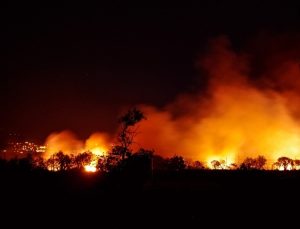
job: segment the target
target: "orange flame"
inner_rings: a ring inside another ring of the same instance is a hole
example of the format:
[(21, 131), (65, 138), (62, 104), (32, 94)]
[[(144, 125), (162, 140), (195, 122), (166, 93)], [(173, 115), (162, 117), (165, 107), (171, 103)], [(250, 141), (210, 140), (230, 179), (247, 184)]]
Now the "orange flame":
[[(98, 158), (106, 155), (109, 149), (109, 139), (108, 135), (101, 133), (94, 133), (84, 142), (78, 139), (72, 132), (68, 131), (61, 131), (63, 132), (54, 133), (50, 134), (46, 141), (46, 149), (45, 158), (49, 158), (52, 155), (60, 151), (61, 151), (65, 154), (71, 154), (76, 155), (80, 153), (87, 152), (91, 152), (93, 155), (92, 161), (88, 164), (84, 166), (85, 171), (90, 172), (97, 172), (97, 167), (96, 169)], [(54, 170), (51, 167), (50, 170)]]
[(96, 172), (97, 170), (96, 165), (90, 164), (85, 166), (84, 167), (85, 171), (88, 172)]
[[(174, 155), (181, 155), (187, 159), (198, 160), (206, 163), (210, 168), (212, 160), (224, 160), (227, 166), (234, 163), (240, 164), (246, 157), (256, 157), (263, 154), (268, 161), (268, 169), (281, 155), (295, 159), (300, 158), (300, 93), (300, 67), (299, 63), (300, 55), (291, 50), (282, 52), (274, 42), (270, 42), (270, 48), (266, 42), (263, 48), (270, 51), (270, 57), (265, 61), (260, 57), (255, 59), (261, 61), (263, 66), (254, 79), (251, 59), (243, 53), (238, 53), (231, 50), (229, 42), (226, 38), (222, 37), (212, 42), (210, 50), (206, 56), (201, 59), (199, 66), (206, 71), (209, 81), (207, 88), (196, 94), (179, 96), (174, 102), (160, 109), (147, 105), (140, 106), (147, 118), (139, 124), (138, 134), (135, 139), (135, 149), (141, 147), (155, 150), (156, 153), (169, 158)], [(49, 136), (47, 140), (48, 154), (61, 150), (67, 153), (72, 153), (76, 151), (89, 150), (97, 155), (101, 155), (109, 149), (105, 135), (93, 135), (84, 144), (67, 131)], [(87, 170), (91, 170), (92, 165), (87, 165)], [(288, 42), (284, 42), (283, 50)], [(278, 53), (272, 50), (276, 47)]]
[[(140, 125), (136, 141), (145, 148), (150, 148), (168, 157), (175, 154), (182, 155), (186, 158), (207, 162), (208, 167), (212, 159), (227, 160), (231, 162), (240, 163), (247, 157), (255, 157), (263, 154), (271, 164), (279, 157), (286, 156), (294, 159), (300, 157), (300, 106), (297, 101), (300, 97), (300, 68), (299, 64), (291, 60), (280, 62), (273, 66), (272, 72), (263, 72), (260, 81), (255, 82), (251, 81), (249, 61), (242, 54), (238, 54), (230, 50), (228, 40), (224, 37), (213, 42), (210, 52), (201, 62), (201, 66), (207, 73), (210, 78), (208, 90), (197, 95), (187, 95), (181, 96), (173, 103), (161, 109), (145, 105), (141, 107), (147, 117)], [(288, 87), (277, 90), (270, 86), (268, 81), (264, 77), (264, 73), (273, 76), (272, 83), (281, 86), (284, 79), (277, 76), (279, 72), (284, 77), (288, 75), (287, 80), (293, 80)], [(276, 76), (281, 81), (275, 81)]]

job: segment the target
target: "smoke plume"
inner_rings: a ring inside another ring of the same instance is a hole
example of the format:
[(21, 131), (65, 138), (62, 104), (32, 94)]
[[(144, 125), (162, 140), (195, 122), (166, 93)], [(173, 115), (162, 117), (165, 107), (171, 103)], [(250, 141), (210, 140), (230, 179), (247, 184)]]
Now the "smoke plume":
[[(205, 162), (209, 162), (213, 160), (225, 160), (229, 163), (239, 163), (247, 157), (255, 157), (263, 154), (269, 161), (273, 161), (282, 156), (300, 159), (300, 127), (299, 123), (300, 117), (300, 78), (299, 57), (300, 44), (297, 39), (287, 39), (284, 35), (270, 39), (259, 38), (242, 51), (233, 51), (230, 43), (226, 37), (221, 37), (212, 41), (206, 54), (201, 57), (198, 65), (208, 80), (206, 90), (202, 90), (195, 94), (187, 94), (178, 96), (173, 102), (160, 109), (150, 105), (140, 105), (147, 118), (139, 124), (138, 134), (135, 139), (134, 148), (142, 148), (154, 149), (157, 154), (168, 157), (178, 154), (188, 159), (199, 160)], [(51, 134), (46, 141), (48, 148), (47, 153), (51, 154), (60, 150), (68, 154), (101, 147), (99, 152), (109, 149), (109, 137), (104, 134), (94, 134), (85, 142), (78, 139), (71, 132), (63, 131), (63, 132)]]
[[(295, 56), (288, 52), (283, 53), (278, 47), (275, 51), (269, 48), (272, 59), (263, 60), (268, 56), (260, 56), (262, 63), (256, 64), (257, 49), (249, 53), (238, 53), (233, 51), (227, 38), (221, 37), (211, 42), (209, 51), (199, 62), (199, 66), (205, 71), (209, 82), (206, 90), (194, 95), (183, 95), (162, 109), (158, 109), (152, 106), (144, 105), (141, 107), (148, 119), (140, 123), (139, 134), (136, 141), (143, 147), (153, 149), (164, 156), (182, 155), (187, 158), (208, 162), (214, 159), (240, 163), (246, 157), (255, 157), (262, 154), (269, 160), (273, 161), (282, 156), (287, 156), (293, 158), (300, 158), (300, 130), (299, 121), (300, 107), (299, 103), (300, 87), (300, 73), (299, 62)], [(278, 45), (278, 41), (273, 42)]]
[(47, 148), (46, 149), (45, 157), (48, 158), (53, 154), (61, 151), (66, 154), (70, 154), (77, 155), (77, 154), (89, 151), (96, 155), (103, 155), (108, 151), (110, 143), (109, 144), (110, 140), (108, 135), (103, 133), (97, 132), (92, 134), (89, 138), (84, 141), (79, 139), (75, 134), (67, 130), (60, 132), (56, 132), (49, 135), (47, 139), (45, 144)]

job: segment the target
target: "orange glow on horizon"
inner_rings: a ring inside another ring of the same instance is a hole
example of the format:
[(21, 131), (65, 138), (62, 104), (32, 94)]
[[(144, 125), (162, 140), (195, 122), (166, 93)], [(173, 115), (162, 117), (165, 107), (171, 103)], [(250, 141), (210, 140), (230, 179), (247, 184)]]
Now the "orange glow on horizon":
[[(255, 158), (260, 154), (267, 159), (267, 169), (273, 169), (273, 164), (280, 157), (288, 157), (294, 160), (300, 158), (300, 69), (299, 60), (293, 56), (281, 56), (267, 61), (277, 61), (266, 66), (258, 73), (257, 78), (253, 77), (252, 63), (245, 53), (238, 53), (232, 50), (230, 43), (224, 36), (211, 42), (210, 51), (199, 61), (199, 65), (207, 75), (208, 83), (206, 89), (202, 89), (199, 93), (180, 95), (171, 103), (161, 108), (143, 104), (139, 106), (147, 118), (138, 124), (138, 133), (135, 137), (133, 147), (136, 152), (141, 147), (148, 149), (153, 149), (155, 153), (167, 158), (177, 155), (183, 156), (187, 160), (199, 161), (205, 163), (208, 168), (213, 168), (212, 161), (221, 161), (220, 169), (230, 169), (233, 164), (240, 164), (247, 158)], [(108, 135), (101, 133), (92, 134), (86, 141), (80, 141), (70, 132), (65, 131), (52, 134), (47, 139), (47, 153), (51, 154), (61, 150), (65, 153), (72, 154), (80, 152), (89, 151), (98, 156), (105, 156), (109, 148)], [(285, 169), (290, 170), (298, 167), (291, 165)], [(279, 171), (284, 169), (278, 166)]]
[[(237, 53), (231, 50), (229, 41), (223, 37), (213, 41), (209, 52), (199, 63), (210, 79), (205, 93), (181, 95), (172, 103), (162, 108), (145, 105), (140, 107), (145, 113), (147, 120), (142, 121), (139, 126), (139, 133), (136, 137), (136, 141), (145, 148), (153, 149), (164, 157), (171, 157), (175, 155), (181, 155), (185, 158), (192, 160), (197, 160), (206, 163), (209, 168), (211, 160), (227, 160), (226, 164), (235, 163), (240, 164), (248, 157), (255, 158), (259, 155), (263, 155), (270, 163), (274, 163), (280, 157), (285, 156), (293, 159), (300, 158), (300, 68), (299, 63), (292, 60), (283, 61), (262, 72), (261, 81), (253, 81), (251, 74), (249, 60), (242, 54)], [(281, 90), (274, 90), (277, 85)], [(264, 75), (268, 75), (268, 79), (264, 79)]]
[[(75, 156), (81, 153), (87, 152), (91, 152), (93, 156), (89, 164), (84, 165), (84, 170), (87, 172), (97, 172), (97, 165), (99, 157), (106, 156), (109, 149), (109, 139), (107, 135), (102, 133), (93, 133), (85, 142), (78, 139), (72, 132), (68, 131), (63, 131), (61, 132), (53, 133), (47, 138), (46, 143), (47, 149), (46, 147), (46, 152), (43, 156), (47, 159), (49, 158), (54, 154), (60, 151), (68, 155), (73, 155)], [(57, 171), (58, 169), (53, 167), (47, 168), (52, 171)]]

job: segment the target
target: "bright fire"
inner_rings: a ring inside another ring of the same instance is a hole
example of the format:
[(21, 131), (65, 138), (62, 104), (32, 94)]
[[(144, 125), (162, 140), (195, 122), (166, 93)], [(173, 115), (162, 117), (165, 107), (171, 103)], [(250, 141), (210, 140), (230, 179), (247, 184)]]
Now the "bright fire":
[[(286, 170), (291, 171), (289, 170), (293, 170), (293, 166), (290, 164), (288, 164)], [(280, 171), (284, 171), (285, 169), (283, 165), (282, 165), (278, 167), (279, 172)]]
[[(47, 148), (46, 152), (45, 157), (48, 158), (52, 155), (60, 151), (61, 151), (65, 154), (73, 155), (77, 155), (84, 152), (91, 152), (93, 155), (92, 159), (90, 163), (85, 165), (84, 166), (85, 171), (90, 172), (96, 172), (98, 168), (96, 168), (99, 157), (106, 155), (109, 149), (109, 138), (106, 134), (100, 133), (94, 133), (84, 142), (78, 139), (72, 132), (68, 131), (61, 131), (63, 132), (53, 133), (47, 138), (46, 144)], [(51, 167), (50, 170), (54, 170)]]
[[(207, 163), (206, 163), (208, 168), (213, 169), (231, 169), (232, 165), (236, 162), (235, 161), (233, 157), (232, 154), (227, 154), (229, 155), (225, 158), (215, 157), (211, 157), (207, 159)], [(215, 161), (220, 162), (220, 165), (216, 167), (214, 167), (213, 162)]]
[[(269, 163), (274, 163), (279, 157), (284, 156), (294, 159), (300, 159), (300, 67), (299, 63), (300, 51), (293, 56), (289, 52), (281, 53), (280, 46), (274, 46), (280, 50), (265, 53), (273, 58), (266, 57), (257, 74), (253, 68), (254, 64), (244, 53), (237, 53), (231, 50), (229, 42), (226, 38), (221, 38), (212, 42), (210, 50), (206, 56), (199, 63), (209, 79), (208, 87), (197, 94), (181, 95), (171, 104), (159, 109), (148, 105), (140, 106), (147, 116), (147, 120), (141, 122), (139, 129), (140, 134), (136, 135), (136, 142), (146, 148), (150, 148), (167, 157), (177, 154), (189, 159), (205, 162), (210, 166), (210, 161), (217, 159), (233, 162), (240, 164), (247, 157), (255, 158), (259, 155), (264, 155)], [(282, 45), (284, 51), (286, 46)], [(257, 75), (253, 77), (254, 71)]]
[(101, 156), (105, 156), (108, 150), (107, 141), (108, 138), (107, 135), (100, 133), (93, 133), (86, 141), (86, 145), (85, 143), (86, 150), (88, 150), (94, 154), (93, 158), (90, 164), (85, 166), (84, 167), (85, 171), (88, 172), (96, 172), (97, 170), (96, 165), (97, 167), (98, 158)]
[(87, 165), (85, 166), (84, 167), (85, 171), (88, 172), (96, 172), (97, 170), (95, 165)]
[(97, 170), (97, 165), (98, 159), (97, 155), (93, 153), (93, 157), (91, 162), (88, 164), (84, 166), (84, 170), (87, 172), (96, 172)]
[(90, 164), (84, 166), (85, 171), (88, 172), (96, 172), (97, 170), (97, 165), (98, 159), (100, 156), (104, 156), (106, 155), (108, 150), (106, 149), (102, 146), (98, 146), (94, 148), (89, 149), (91, 150), (89, 151), (93, 153), (93, 158), (91, 162), (90, 163)]
[[(300, 55), (300, 45), (298, 40), (293, 43), (282, 38), (273, 37), (265, 42), (260, 42), (263, 46), (237, 52), (232, 49), (227, 38), (222, 37), (213, 41), (208, 52), (199, 62), (202, 72), (201, 78), (207, 77), (208, 84), (197, 93), (178, 96), (176, 100), (162, 108), (145, 105), (139, 106), (148, 119), (141, 122), (138, 129), (139, 134), (135, 135), (136, 148), (154, 149), (156, 153), (168, 158), (174, 155), (180, 155), (187, 159), (196, 160), (206, 163), (208, 167), (212, 168), (211, 161), (215, 160), (222, 161), (222, 165), (226, 168), (234, 163), (239, 164), (247, 157), (255, 158), (259, 155), (265, 156), (268, 162), (268, 169), (280, 157), (284, 156), (294, 159), (300, 159), (300, 67), (299, 63)], [(102, 155), (108, 148), (106, 134), (93, 134), (85, 143), (79, 140), (71, 133), (66, 131), (50, 135), (47, 140), (47, 153), (52, 153), (60, 150), (69, 154), (90, 149), (95, 155)], [(87, 166), (86, 170), (95, 170), (92, 164)], [(286, 169), (292, 169), (291, 165)]]
[[(90, 164), (84, 166), (85, 171), (88, 172), (96, 172), (97, 170), (97, 164), (99, 157), (104, 156), (106, 156), (108, 150), (104, 148), (104, 146), (96, 146), (98, 147), (91, 148), (90, 151), (91, 152), (93, 153), (93, 157), (91, 162), (90, 163)], [(96, 144), (98, 145), (98, 143)]]

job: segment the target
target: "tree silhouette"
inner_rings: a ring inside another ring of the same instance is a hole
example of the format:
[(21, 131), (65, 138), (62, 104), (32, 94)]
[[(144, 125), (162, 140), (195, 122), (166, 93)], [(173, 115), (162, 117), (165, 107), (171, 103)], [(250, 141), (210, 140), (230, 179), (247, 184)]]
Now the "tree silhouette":
[(205, 167), (203, 163), (199, 161), (195, 161), (194, 163), (193, 161), (192, 168), (195, 169), (204, 169)]
[(266, 164), (267, 160), (266, 159), (264, 156), (259, 155), (256, 159), (256, 169), (263, 169)]
[(105, 157), (99, 158), (96, 167), (101, 171), (108, 172), (112, 171), (117, 168), (120, 163), (119, 155), (118, 151), (117, 153), (114, 153), (114, 150), (118, 150), (114, 147), (110, 153)]
[(69, 155), (65, 155), (64, 153), (60, 151), (60, 152), (54, 154), (46, 161), (46, 165), (49, 170), (53, 171), (57, 171), (64, 170), (62, 171), (68, 170), (71, 168), (72, 162), (71, 158)]
[(232, 163), (229, 165), (229, 169), (230, 169), (234, 170), (238, 168), (238, 165), (236, 163)]
[(32, 163), (33, 163), (34, 168), (39, 169), (47, 169), (45, 161), (43, 157), (39, 155), (38, 156), (34, 156), (33, 159)]
[(130, 147), (136, 134), (136, 129), (134, 129), (134, 126), (139, 122), (145, 118), (144, 114), (139, 110), (136, 108), (132, 108), (124, 115), (119, 119), (119, 124), (120, 122), (121, 126), (120, 132), (118, 136), (118, 141), (120, 145), (116, 147), (118, 147), (118, 148), (114, 150), (119, 153), (121, 155), (121, 159), (123, 160), (131, 154), (131, 152)]
[(211, 160), (211, 164), (214, 169), (223, 169), (222, 164), (217, 160), (213, 160), (212, 162)]
[(264, 167), (266, 163), (267, 160), (266, 159), (264, 156), (258, 156), (257, 158), (253, 158), (247, 157), (243, 162), (240, 167), (242, 169), (249, 170), (253, 169), (258, 170), (264, 169)]
[(242, 169), (248, 170), (256, 168), (255, 167), (255, 159), (248, 157), (243, 161), (243, 162), (240, 167)]
[(168, 169), (167, 168), (168, 160), (158, 155), (153, 155), (152, 161), (153, 165), (151, 166), (153, 166), (153, 170), (157, 170), (159, 171)]
[(180, 171), (184, 169), (185, 169), (186, 165), (184, 160), (183, 157), (179, 156), (173, 156), (172, 158), (168, 159), (168, 161), (167, 165), (169, 170), (174, 171)]
[(70, 169), (71, 165), (71, 159), (69, 155), (65, 155), (63, 152), (59, 152), (53, 156), (57, 157), (56, 158), (58, 162), (59, 168), (59, 170), (63, 170), (64, 171)]
[(104, 171), (121, 170), (128, 166), (125, 164), (130, 162), (128, 160), (133, 153), (131, 148), (130, 148), (133, 142), (134, 138), (137, 133), (137, 129), (135, 127), (136, 124), (145, 118), (144, 114), (136, 108), (131, 108), (127, 113), (120, 117), (119, 121), (120, 125), (120, 129), (117, 138), (117, 145), (113, 146), (109, 154), (105, 158), (101, 158), (98, 161), (97, 168)]
[(73, 160), (74, 160), (73, 165), (74, 163), (74, 167), (76, 167), (78, 169), (82, 169), (85, 165), (90, 164), (91, 160), (92, 162), (93, 154), (90, 152), (85, 152), (80, 154), (79, 154), (75, 156)]
[(278, 161), (273, 164), (279, 169), (281, 169), (281, 167), (284, 171), (289, 170), (293, 167), (294, 163), (295, 162), (291, 159), (287, 157), (280, 157), (276, 160)]
[(59, 165), (57, 159), (54, 154), (46, 161), (46, 166), (48, 170), (53, 171), (58, 171), (59, 169)]
[(298, 159), (294, 160), (294, 164), (293, 162), (294, 166), (294, 169), (299, 169), (300, 165), (300, 160), (296, 160)]
[(33, 158), (32, 154), (27, 154), (26, 157), (21, 158), (19, 159), (15, 159), (17, 160), (17, 164), (19, 169), (25, 171), (29, 171), (33, 169), (34, 168), (33, 165)]
[(146, 150), (142, 148), (127, 159), (127, 162), (125, 166), (126, 172), (132, 173), (131, 174), (131, 176), (134, 177), (139, 178), (139, 180), (144, 180), (145, 178), (149, 178), (153, 171), (153, 160), (152, 162), (154, 150)]

